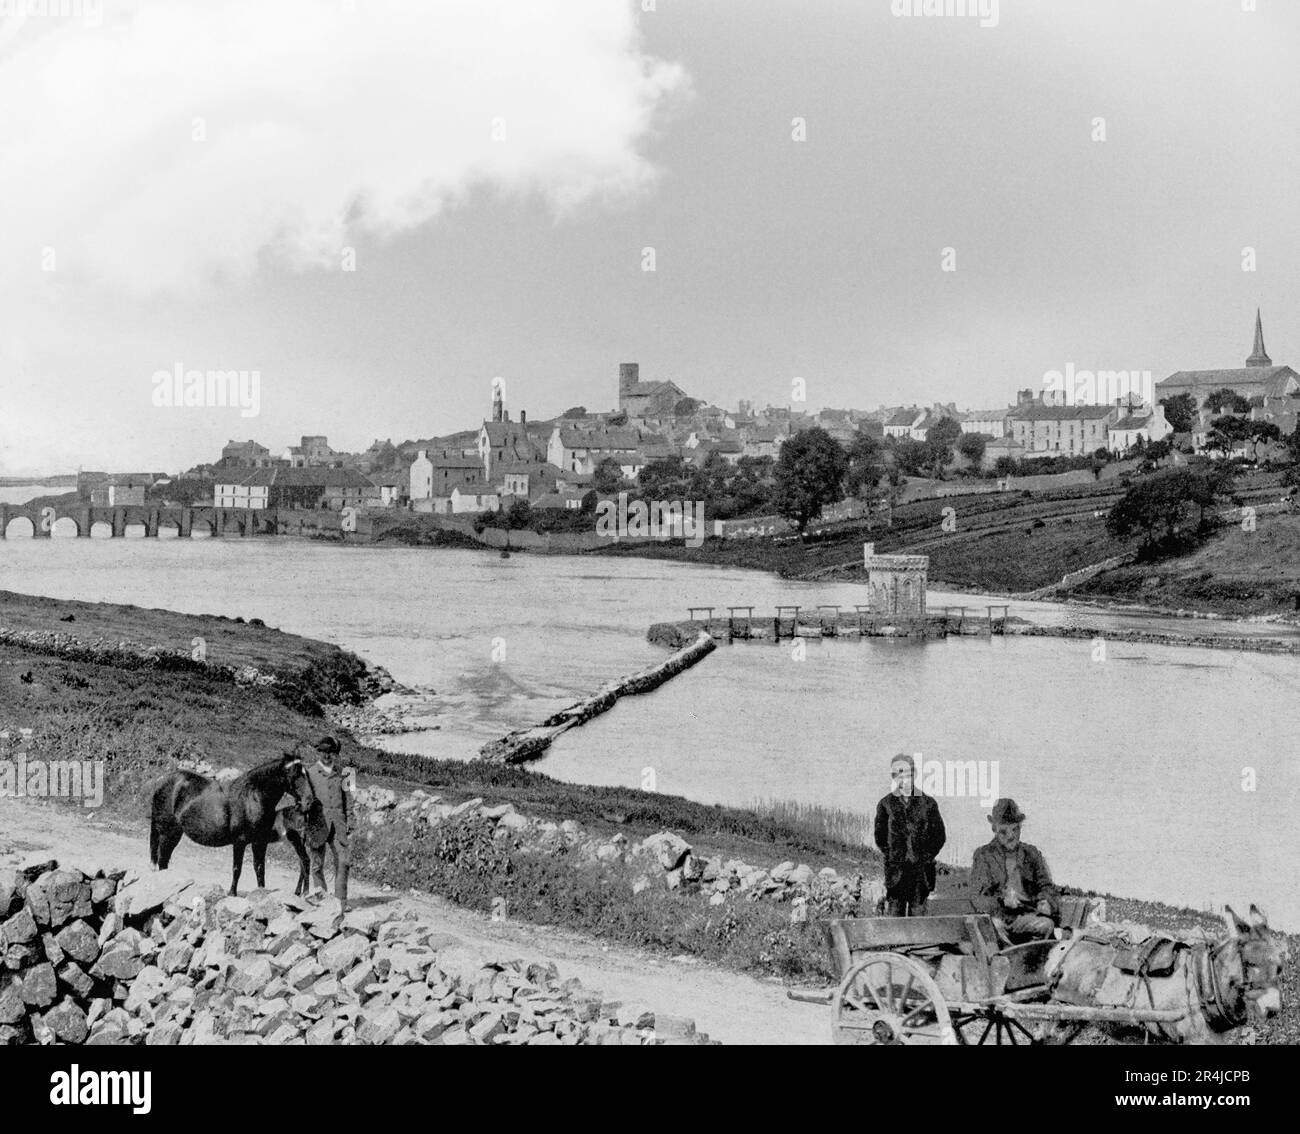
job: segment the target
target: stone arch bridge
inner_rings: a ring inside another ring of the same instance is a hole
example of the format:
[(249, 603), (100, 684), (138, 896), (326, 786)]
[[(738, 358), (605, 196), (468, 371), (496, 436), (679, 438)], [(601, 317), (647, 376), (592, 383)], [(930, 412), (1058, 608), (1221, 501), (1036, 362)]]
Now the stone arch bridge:
[(275, 515), (264, 516), (258, 510), (222, 508), (212, 506), (170, 507), (148, 505), (96, 506), (79, 502), (66, 504), (26, 505), (0, 504), (0, 539), (4, 539), (9, 522), (17, 518), (27, 518), (31, 524), (33, 536), (39, 538), (51, 537), (56, 522), (66, 519), (75, 522), (78, 537), (89, 537), (94, 523), (110, 525), (112, 537), (124, 537), (128, 525), (142, 525), (147, 537), (158, 537), (160, 527), (168, 525), (176, 527), (179, 536), (189, 538), (197, 528), (215, 537), (247, 537), (275, 532)]

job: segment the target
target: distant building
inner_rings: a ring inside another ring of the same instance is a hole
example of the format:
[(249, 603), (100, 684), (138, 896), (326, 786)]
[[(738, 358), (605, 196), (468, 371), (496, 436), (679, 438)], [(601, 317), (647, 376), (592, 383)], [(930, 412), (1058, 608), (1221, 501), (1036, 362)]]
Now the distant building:
[(1260, 313), (1257, 309), (1253, 349), (1243, 367), (1209, 370), (1179, 371), (1155, 384), (1157, 401), (1184, 393), (1192, 395), (1198, 408), (1212, 392), (1226, 388), (1247, 398), (1256, 397), (1281, 398), (1300, 392), (1300, 375), (1289, 366), (1273, 364), (1265, 350)]
[(127, 475), (110, 476), (93, 486), (90, 493), (91, 505), (100, 507), (139, 506), (144, 504), (147, 484), (145, 479)]
[(864, 566), (867, 572), (869, 603), (872, 614), (915, 618), (925, 616), (929, 557), (922, 555), (875, 555), (873, 543), (863, 543)]
[(619, 372), (618, 409), (630, 417), (664, 417), (672, 415), (676, 404), (688, 395), (672, 381), (643, 382), (639, 380), (639, 363), (620, 363)]
[(477, 513), (488, 509), (499, 510), (501, 499), (500, 495), (493, 486), (484, 482), (476, 482), (468, 484), (458, 484), (451, 490), (451, 512), (456, 513)]
[(756, 426), (752, 429), (742, 430), (743, 441), (742, 446), (744, 456), (753, 457), (777, 457), (784, 438), (777, 426)]
[(218, 467), (225, 468), (246, 468), (269, 467), (273, 461), (269, 449), (250, 439), (242, 442), (231, 440), (223, 447)]
[(642, 438), (638, 430), (612, 428), (584, 430), (557, 423), (552, 431), (547, 448), (546, 458), (549, 463), (565, 471), (591, 473), (603, 459), (612, 458), (622, 464), (633, 464), (639, 453)]
[(885, 436), (900, 439), (924, 440), (927, 426), (934, 423), (929, 421), (930, 411), (914, 407), (897, 411), (885, 422), (883, 431)]
[(466, 454), (460, 451), (444, 451), (432, 452), (421, 449), (409, 467), (409, 493), (411, 501), (426, 500), (436, 496), (450, 497), (451, 488), (458, 484), (468, 484), (482, 479), (483, 468), (479, 457)]
[(368, 502), (381, 500), (382, 490), (356, 469), (274, 467), (255, 470), (243, 477), (226, 480), (219, 477), (214, 489), (214, 503), (217, 507), (242, 508), (328, 509), (339, 510), (348, 506), (363, 506)]
[(1004, 435), (991, 441), (986, 445), (981, 464), (982, 469), (994, 469), (999, 459), (1006, 458), (1015, 461), (1023, 459), (1027, 451), (1025, 447), (1010, 436)]
[(1007, 421), (1011, 437), (1026, 449), (1025, 458), (1056, 456), (1085, 456), (1107, 446), (1107, 427), (1120, 417), (1115, 406), (1102, 405), (1050, 406), (1039, 404), (1021, 404), (1008, 415)]
[(1001, 438), (1006, 432), (1006, 420), (1010, 410), (1006, 409), (970, 411), (960, 415), (959, 422), (963, 434), (979, 434), (994, 438)]
[(302, 435), (299, 446), (290, 446), (281, 455), (280, 460), (290, 468), (327, 467), (336, 461), (342, 454), (336, 454), (330, 447), (324, 435)]
[(484, 421), (480, 429), (478, 440), (479, 469), (477, 478), (493, 479), (502, 465), (529, 464), (539, 464), (547, 460), (544, 442), (537, 435), (540, 431), (529, 432), (525, 413), (519, 422), (511, 422), (507, 417), (501, 421)]
[(1147, 444), (1163, 440), (1174, 432), (1165, 417), (1163, 406), (1128, 408), (1108, 427), (1107, 448), (1115, 455), (1127, 452), (1140, 442)]

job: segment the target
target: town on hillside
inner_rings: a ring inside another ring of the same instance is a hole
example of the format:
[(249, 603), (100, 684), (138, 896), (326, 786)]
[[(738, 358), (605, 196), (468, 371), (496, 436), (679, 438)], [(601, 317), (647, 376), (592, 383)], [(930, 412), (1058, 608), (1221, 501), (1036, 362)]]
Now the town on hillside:
[(226, 509), (376, 509), (435, 514), (513, 515), (522, 527), (555, 513), (592, 511), (598, 501), (621, 492), (649, 497), (662, 488), (707, 494), (713, 519), (724, 520), (773, 512), (774, 469), (788, 440), (818, 429), (846, 455), (844, 494), (869, 500), (896, 493), (909, 482), (980, 481), (1011, 487), (1018, 478), (1091, 469), (1135, 457), (1177, 465), (1194, 456), (1270, 463), (1297, 447), (1300, 376), (1291, 366), (1274, 364), (1266, 352), (1261, 317), (1257, 311), (1252, 348), (1242, 366), (1181, 370), (1145, 387), (1138, 372), (1072, 372), (1045, 378), (1039, 389), (1022, 388), (1007, 407), (960, 410), (952, 403), (811, 411), (740, 401), (733, 411), (694, 396), (673, 380), (643, 380), (637, 362), (619, 364), (615, 409), (593, 411), (578, 404), (551, 418), (530, 420), (524, 408), (513, 415), (496, 383), (489, 416), (475, 430), (399, 442), (377, 440), (361, 453), (334, 450), (324, 435), (302, 435), (298, 444), (274, 449), (253, 439), (228, 441), (215, 461), (198, 464), (181, 474), (80, 472), (77, 493), (96, 506), (204, 504)]

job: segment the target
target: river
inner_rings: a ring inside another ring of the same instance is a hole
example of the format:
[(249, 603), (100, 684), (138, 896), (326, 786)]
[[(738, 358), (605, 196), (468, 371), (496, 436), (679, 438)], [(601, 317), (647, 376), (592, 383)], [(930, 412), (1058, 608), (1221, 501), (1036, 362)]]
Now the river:
[[(1100, 640), (954, 638), (942, 641), (810, 640), (801, 654), (790, 642), (726, 645), (651, 696), (621, 700), (611, 712), (561, 737), (538, 770), (577, 783), (642, 785), (708, 802), (745, 804), (759, 798), (780, 798), (870, 813), (887, 786), (887, 758), (898, 750), (919, 753), (929, 769), (980, 761), (966, 794), (939, 796), (951, 837), (944, 858), (963, 862), (988, 835), (987, 804), (993, 794), (1012, 795), (1028, 815), (1023, 836), (1043, 849), (1059, 881), (1125, 895), (1190, 905), (1260, 903), (1276, 925), (1300, 931), (1300, 849), (1295, 820), (1300, 801), (1296, 657), (1105, 641), (1108, 628), (1169, 628), (1169, 620), (1046, 603), (1012, 603), (1012, 612), (1039, 622), (1090, 626)], [(484, 741), (540, 719), (607, 680), (665, 656), (644, 639), (650, 622), (683, 617), (690, 603), (750, 604), (767, 613), (778, 603), (861, 602), (862, 590), (851, 583), (791, 583), (760, 573), (632, 559), (574, 558), (357, 547), (272, 540), (55, 540), (0, 543), (0, 588), (58, 597), (262, 618), (272, 626), (338, 643), (389, 669), (399, 681), (428, 691), (442, 729), (389, 739), (390, 747), (448, 758), (469, 758)], [(1254, 623), (1178, 622), (1195, 633), (1292, 633)], [(930, 603), (981, 604), (981, 597), (931, 592)]]

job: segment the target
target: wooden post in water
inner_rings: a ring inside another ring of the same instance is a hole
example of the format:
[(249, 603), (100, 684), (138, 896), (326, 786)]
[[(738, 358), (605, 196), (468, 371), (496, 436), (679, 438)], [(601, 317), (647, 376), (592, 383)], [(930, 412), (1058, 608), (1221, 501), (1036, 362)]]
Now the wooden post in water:
[(794, 613), (791, 615), (792, 623), (791, 638), (795, 636), (797, 632), (797, 622), (800, 609), (799, 605), (778, 605), (776, 609), (776, 616), (774, 622), (774, 634), (775, 640), (780, 641), (781, 621), (784, 616), (782, 612), (789, 611)]

